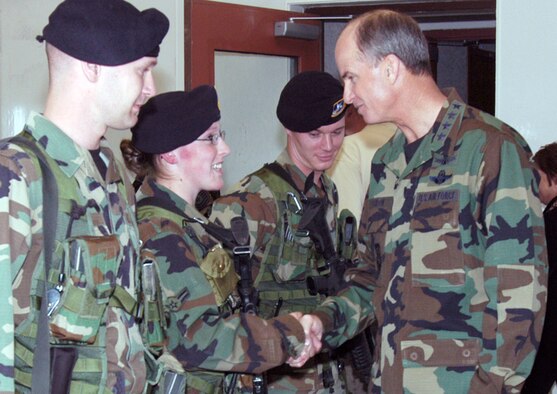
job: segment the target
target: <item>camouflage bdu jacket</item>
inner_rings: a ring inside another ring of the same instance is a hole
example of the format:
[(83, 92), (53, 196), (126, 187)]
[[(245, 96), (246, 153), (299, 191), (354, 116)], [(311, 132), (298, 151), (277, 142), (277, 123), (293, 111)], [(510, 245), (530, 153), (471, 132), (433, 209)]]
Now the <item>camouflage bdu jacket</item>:
[[(166, 187), (148, 179), (141, 187), (138, 193), (138, 223), (142, 242), (142, 255), (144, 263), (149, 258), (155, 262), (164, 317), (162, 338), (156, 343), (155, 327), (145, 327), (144, 332), (151, 354), (158, 359), (159, 367), (186, 375), (187, 392), (222, 393), (225, 372), (258, 373), (282, 364), (291, 356), (296, 356), (302, 351), (305, 337), (302, 327), (293, 316), (282, 316), (266, 321), (252, 314), (231, 313), (227, 301), (235, 289), (238, 278), (234, 270), (233, 262), (217, 240), (210, 236), (201, 224), (153, 207), (171, 205), (189, 218), (196, 218), (207, 222), (196, 209)], [(142, 204), (148, 197), (150, 201), (162, 201), (156, 204)], [(142, 277), (144, 290), (149, 278)], [(144, 322), (151, 325), (151, 318)]]
[(537, 180), (529, 160), (532, 151), (516, 131), (492, 116), (463, 104), (453, 92), (440, 112), (432, 129), (422, 140), (408, 163), (405, 158), (406, 139), (399, 129), (393, 139), (378, 151), (372, 162), (371, 182), (359, 230), (359, 252), (368, 267), (366, 271), (354, 272), (352, 288), (336, 299), (329, 299), (318, 313), (330, 331), (326, 340), (336, 342), (358, 329), (358, 320), (365, 316), (375, 316), (378, 322), (377, 343), (373, 372), (373, 392), (400, 393), (444, 392), (449, 393), (518, 393), (532, 366), (540, 337), (545, 309), (546, 287), (546, 253), (541, 206), (537, 196)]
[[(78, 146), (63, 132), (41, 115), (32, 112), (24, 129), (43, 147), (58, 185), (59, 203), (55, 246), (50, 273), (49, 289), (59, 284), (63, 288), (60, 304), (50, 318), (51, 346), (64, 345), (77, 349), (77, 362), (70, 372), (72, 377), (71, 392), (104, 393), (140, 393), (145, 385), (145, 369), (141, 337), (135, 320), (111, 294), (119, 294), (121, 302), (134, 305), (136, 290), (136, 264), (138, 260), (139, 237), (135, 217), (132, 188), (109, 148), (101, 141), (101, 155), (107, 162), (106, 179), (102, 178), (89, 152)], [(7, 144), (0, 151), (0, 256), (1, 274), (0, 299), (0, 331), (0, 392), (28, 392), (31, 382), (33, 352), (36, 345), (35, 335), (44, 280), (43, 255), (43, 231), (56, 231), (43, 222), (42, 177), (37, 159), (31, 157), (18, 146)], [(70, 246), (80, 248), (81, 253), (71, 254), (80, 258), (69, 259)]]
[[(315, 247), (309, 237), (296, 231), (301, 214), (295, 214), (297, 200), (285, 196), (277, 201), (270, 185), (266, 183), (259, 171), (244, 178), (213, 204), (211, 219), (228, 227), (232, 218), (239, 215), (246, 218), (250, 232), (250, 244), (253, 248), (252, 271), (255, 286), (259, 292), (259, 313), (265, 317), (297, 311), (309, 313), (323, 300), (323, 296), (309, 294), (306, 283), (306, 277), (320, 275), (316, 268), (324, 263), (323, 259), (316, 255)], [(324, 389), (323, 382), (323, 371), (333, 376), (335, 392), (341, 392), (342, 383), (338, 376), (337, 362), (332, 360), (327, 354), (321, 354), (308, 361), (302, 369), (294, 369), (284, 366), (267, 372), (269, 392), (319, 392)], [(333, 241), (336, 233), (336, 204), (334, 194), (336, 190), (331, 179), (325, 174), (321, 177), (324, 187), (324, 191), (313, 185), (306, 197), (326, 197), (328, 201), (326, 218)], [(299, 190), (304, 190), (306, 176), (297, 168), (285, 149), (276, 160), (291, 176)], [(290, 206), (285, 209), (278, 209), (281, 204)], [(292, 188), (293, 196), (297, 194)]]

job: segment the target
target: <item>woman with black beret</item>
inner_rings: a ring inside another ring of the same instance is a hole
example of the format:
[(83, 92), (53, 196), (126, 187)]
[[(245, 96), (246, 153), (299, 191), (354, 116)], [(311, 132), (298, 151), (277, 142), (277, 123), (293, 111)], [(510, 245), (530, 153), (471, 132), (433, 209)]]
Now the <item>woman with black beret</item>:
[(137, 125), (132, 128), (132, 140), (123, 140), (121, 148), (127, 167), (141, 177), (146, 177), (137, 193), (138, 223), (142, 243), (142, 334), (148, 349), (147, 356), (154, 392), (164, 392), (171, 383), (181, 385), (180, 392), (199, 392), (208, 393), (233, 392), (250, 378), (237, 379), (236, 373), (258, 374), (304, 352), (314, 352), (314, 348), (305, 342), (304, 328), (297, 320), (299, 315), (287, 315), (268, 320), (260, 319), (254, 314), (236, 312), (238, 278), (231, 257), (223, 248), (226, 242), (210, 234), (211, 228), (206, 219), (193, 205), (200, 190), (217, 191), (223, 186), (223, 161), (230, 151), (224, 140), (224, 132), (220, 128), (220, 112), (214, 87), (203, 85), (189, 92), (178, 91), (161, 94), (150, 99), (141, 109)]

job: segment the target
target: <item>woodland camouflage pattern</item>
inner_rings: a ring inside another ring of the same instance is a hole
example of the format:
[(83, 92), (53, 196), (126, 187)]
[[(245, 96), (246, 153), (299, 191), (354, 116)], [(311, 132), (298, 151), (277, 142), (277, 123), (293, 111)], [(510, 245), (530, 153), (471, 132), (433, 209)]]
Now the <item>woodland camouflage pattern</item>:
[[(308, 313), (314, 310), (325, 297), (319, 295), (313, 296), (307, 292), (306, 277), (318, 275), (317, 267), (325, 262), (317, 255), (313, 243), (308, 236), (298, 236), (296, 229), (301, 215), (294, 215), (288, 210), (278, 218), (278, 206), (286, 201), (277, 201), (270, 187), (258, 176), (257, 172), (244, 178), (213, 204), (211, 219), (228, 227), (232, 218), (239, 215), (246, 218), (250, 232), (250, 244), (253, 248), (252, 273), (255, 287), (259, 289), (260, 303), (260, 314), (265, 317), (273, 315), (279, 296), (283, 302), (279, 311), (280, 315), (295, 311)], [(266, 373), (270, 393), (303, 392), (321, 393), (330, 391), (323, 388), (323, 368), (333, 374), (335, 392), (344, 392), (344, 376), (339, 379), (336, 359), (332, 361), (328, 354), (322, 354), (308, 361), (303, 368), (297, 369), (283, 366)], [(326, 197), (328, 201), (326, 220), (333, 240), (336, 240), (336, 216), (335, 189), (332, 181), (325, 173), (321, 178), (325, 190), (312, 186), (306, 197)], [(306, 177), (293, 163), (285, 149), (276, 160), (292, 177), (299, 190), (303, 190)]]
[[(303, 348), (305, 337), (302, 327), (291, 315), (282, 316), (266, 321), (252, 314), (229, 313), (231, 309), (218, 300), (226, 297), (234, 290), (237, 280), (232, 261), (225, 252), (227, 260), (215, 267), (209, 267), (205, 264), (213, 252), (220, 249), (220, 243), (208, 234), (201, 224), (164, 216), (146, 204), (138, 210), (138, 223), (143, 244), (141, 253), (154, 259), (158, 273), (165, 318), (168, 323), (162, 344), (152, 343), (149, 349), (154, 358), (158, 358), (159, 367), (186, 374), (187, 393), (222, 391), (226, 372), (258, 373), (282, 364), (290, 357), (299, 355)], [(138, 202), (147, 197), (151, 197), (169, 202), (190, 218), (203, 218), (202, 214), (173, 192), (149, 179), (139, 189)], [(218, 298), (208, 278), (216, 277), (216, 272), (229, 269), (236, 279), (231, 285), (221, 284), (219, 289), (227, 293)], [(202, 389), (193, 387), (187, 382), (196, 378), (211, 384), (211, 388)]]
[[(136, 295), (136, 266), (138, 259), (139, 236), (135, 220), (133, 189), (105, 143), (101, 141), (101, 154), (108, 160), (106, 180), (102, 178), (88, 151), (78, 146), (60, 130), (41, 115), (32, 113), (27, 122), (26, 129), (45, 149), (49, 161), (56, 160), (59, 166), (51, 165), (58, 185), (59, 203), (56, 243), (51, 272), (59, 272), (67, 235), (88, 237), (91, 266), (84, 261), (80, 267), (66, 263), (64, 268), (67, 275), (64, 287), (62, 307), (55, 312), (51, 321), (51, 344), (62, 343), (72, 344), (79, 350), (78, 362), (73, 370), (71, 392), (140, 393), (145, 385), (145, 369), (141, 337), (134, 317), (120, 307), (106, 304), (113, 299), (108, 296), (116, 287), (132, 304)], [(38, 295), (42, 296), (43, 261), (42, 180), (39, 164), (17, 145), (3, 145), (0, 151), (0, 229), (0, 257), (1, 273), (0, 298), (9, 302), (0, 302), (0, 392), (28, 392), (31, 379), (32, 352), (35, 346), (34, 332), (38, 315)], [(69, 212), (74, 215), (70, 229)], [(50, 286), (57, 284), (57, 280), (52, 280)]]
[(537, 180), (529, 160), (531, 152), (523, 138), (514, 130), (492, 116), (464, 105), (452, 91), (446, 105), (441, 111), (433, 128), (424, 138), (408, 164), (403, 151), (407, 140), (400, 131), (373, 157), (371, 181), (359, 231), (359, 253), (367, 268), (353, 271), (353, 287), (335, 300), (330, 298), (318, 313), (330, 331), (326, 338), (329, 343), (338, 343), (355, 332), (375, 315), (379, 327), (373, 372), (373, 392), (400, 393), (468, 392), (517, 393), (531, 368), (540, 338), (545, 310), (546, 286), (546, 251), (541, 207), (537, 194)]

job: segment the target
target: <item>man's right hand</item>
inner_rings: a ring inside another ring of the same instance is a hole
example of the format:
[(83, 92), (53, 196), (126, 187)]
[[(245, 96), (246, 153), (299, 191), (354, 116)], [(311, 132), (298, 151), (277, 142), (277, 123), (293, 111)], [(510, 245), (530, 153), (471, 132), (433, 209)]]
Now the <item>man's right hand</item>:
[(303, 352), (296, 358), (291, 358), (286, 362), (292, 367), (301, 367), (311, 358), (321, 350), (322, 345), (321, 341), (323, 333), (323, 325), (321, 321), (317, 316), (311, 315), (305, 315), (298, 319), (304, 330), (305, 336), (305, 342)]

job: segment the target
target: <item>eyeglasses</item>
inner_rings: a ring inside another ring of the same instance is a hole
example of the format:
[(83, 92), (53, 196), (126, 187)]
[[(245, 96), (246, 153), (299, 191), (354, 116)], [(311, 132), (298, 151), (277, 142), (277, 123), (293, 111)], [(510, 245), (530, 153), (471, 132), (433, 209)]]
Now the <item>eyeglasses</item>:
[(210, 141), (213, 145), (217, 145), (220, 139), (224, 140), (226, 134), (224, 130), (219, 130), (218, 133), (210, 135), (208, 138), (199, 138), (195, 140), (198, 141)]

